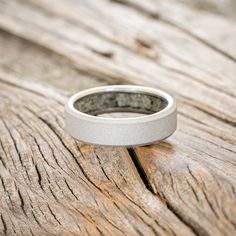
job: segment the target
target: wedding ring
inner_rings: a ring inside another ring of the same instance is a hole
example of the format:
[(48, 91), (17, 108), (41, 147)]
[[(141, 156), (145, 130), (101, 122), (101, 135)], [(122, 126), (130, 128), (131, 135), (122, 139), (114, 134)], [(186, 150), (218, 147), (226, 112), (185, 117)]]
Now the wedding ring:
[[(108, 86), (98, 87), (82, 91), (72, 96), (68, 101), (65, 107), (65, 130), (73, 137), (82, 142), (96, 145), (113, 146), (137, 146), (151, 144), (169, 137), (176, 130), (177, 124), (177, 110), (175, 101), (168, 93), (156, 89), (147, 87), (130, 85), (114, 85)], [(119, 118), (111, 117), (102, 117), (97, 115), (109, 113), (126, 112), (143, 114), (142, 116), (132, 117), (123, 117)]]

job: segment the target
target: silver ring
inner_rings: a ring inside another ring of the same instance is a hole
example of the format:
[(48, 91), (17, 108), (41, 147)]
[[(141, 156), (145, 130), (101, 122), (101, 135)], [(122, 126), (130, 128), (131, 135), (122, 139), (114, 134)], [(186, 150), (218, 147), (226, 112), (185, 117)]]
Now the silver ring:
[[(65, 130), (73, 137), (85, 143), (108, 146), (137, 146), (150, 144), (168, 137), (176, 130), (177, 124), (177, 110), (175, 101), (168, 93), (155, 89), (141, 86), (125, 85), (114, 85), (94, 88), (82, 91), (72, 96), (67, 103), (65, 109)], [(111, 112), (131, 112), (144, 114), (144, 116), (119, 118), (109, 117), (101, 117), (97, 115)]]

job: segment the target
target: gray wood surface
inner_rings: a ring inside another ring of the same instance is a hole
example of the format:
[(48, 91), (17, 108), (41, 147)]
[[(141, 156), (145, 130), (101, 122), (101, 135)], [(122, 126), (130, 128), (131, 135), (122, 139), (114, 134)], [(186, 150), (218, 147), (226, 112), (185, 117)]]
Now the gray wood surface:
[[(231, 0), (216, 1), (164, 0), (53, 0), (0, 0), (0, 235), (167, 235), (221, 235), (236, 236), (236, 44), (235, 1)], [(64, 131), (64, 104), (67, 98), (77, 91), (92, 87), (110, 84), (133, 84), (144, 85), (163, 89), (176, 97), (178, 104), (178, 130), (173, 136), (162, 142), (149, 146), (126, 149), (97, 147), (80, 143), (68, 136)]]

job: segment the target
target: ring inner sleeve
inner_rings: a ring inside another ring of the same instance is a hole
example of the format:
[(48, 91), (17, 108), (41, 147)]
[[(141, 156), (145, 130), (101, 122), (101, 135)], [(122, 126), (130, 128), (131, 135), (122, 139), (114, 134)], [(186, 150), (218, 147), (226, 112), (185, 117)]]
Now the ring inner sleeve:
[(116, 92), (112, 91), (112, 92), (97, 93), (85, 96), (75, 101), (74, 105), (75, 109), (79, 110), (81, 112), (86, 113), (92, 115), (96, 115), (108, 113), (119, 112), (128, 112), (146, 114), (150, 114), (158, 112), (164, 109), (168, 104), (166, 99), (156, 95), (147, 94), (143, 93), (125, 92)]

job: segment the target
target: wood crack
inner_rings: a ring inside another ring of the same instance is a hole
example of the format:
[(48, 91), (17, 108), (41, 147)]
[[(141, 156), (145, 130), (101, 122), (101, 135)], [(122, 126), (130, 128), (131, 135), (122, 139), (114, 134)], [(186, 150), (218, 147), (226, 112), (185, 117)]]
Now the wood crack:
[(3, 229), (4, 235), (7, 235), (7, 225), (4, 219), (2, 213), (1, 216), (1, 220), (3, 225)]
[(69, 185), (66, 179), (67, 178), (63, 178), (66, 185), (73, 196), (78, 200), (80, 200), (78, 198), (71, 187)]
[[(134, 206), (139, 208), (145, 215), (151, 219), (154, 217), (152, 216), (146, 212), (146, 210), (141, 207), (132, 200), (123, 190), (123, 189), (118, 186), (117, 183), (111, 180), (104, 169), (100, 159), (98, 155), (96, 155), (99, 162), (100, 167), (101, 167), (103, 172), (107, 179), (115, 185), (120, 191)], [(158, 233), (154, 227), (143, 219), (139, 214), (137, 216), (152, 230), (155, 235), (158, 235)], [(154, 220), (155, 223), (164, 231), (168, 231), (165, 227), (160, 224), (157, 220)], [(114, 205), (125, 215), (121, 209), (115, 201), (113, 201)], [(137, 169), (138, 173), (140, 172)], [(125, 204), (124, 207), (126, 207)], [(133, 148), (128, 148), (131, 149)], [(136, 230), (138, 230), (137, 228)], [(129, 150), (128, 151), (129, 153)]]
[(44, 192), (42, 181), (42, 177), (37, 165), (38, 164), (35, 164), (35, 168), (38, 178), (38, 182), (40, 186), (40, 187)]
[(50, 206), (49, 205), (48, 203), (47, 206), (54, 219), (56, 220), (59, 225), (61, 225), (61, 223), (57, 218), (55, 214), (52, 210)]
[(152, 187), (144, 170), (142, 167), (142, 165), (140, 164), (135, 151), (134, 148), (127, 148), (129, 154), (138, 172), (141, 179), (146, 187), (150, 192), (154, 193), (154, 191)]
[(128, 151), (133, 162), (135, 166), (138, 171), (139, 175), (146, 187), (153, 195), (158, 197), (177, 218), (185, 225), (196, 235), (204, 235), (208, 236), (208, 235), (203, 228), (201, 230), (201, 226), (200, 226), (192, 225), (194, 224), (190, 221), (187, 221), (172, 205), (172, 204), (168, 202), (169, 201), (158, 193), (159, 192), (154, 191), (145, 171), (144, 170), (141, 164), (138, 160), (138, 158), (134, 149), (135, 148), (128, 148)]
[[(66, 145), (60, 136), (54, 129), (52, 125), (46, 120), (41, 117), (37, 117), (40, 119), (48, 126), (61, 142), (61, 143), (65, 148), (71, 155), (75, 161), (82, 173), (89, 182), (98, 190), (103, 194), (104, 194), (99, 186), (96, 185), (89, 177), (85, 171), (82, 167), (81, 165), (74, 154), (73, 153)], [(83, 155), (81, 151), (80, 153), (82, 155)]]
[(19, 189), (17, 189), (18, 194), (20, 198), (21, 206), (22, 210), (25, 215), (26, 217), (27, 215), (25, 209), (25, 205), (24, 198), (23, 198), (21, 193)]

